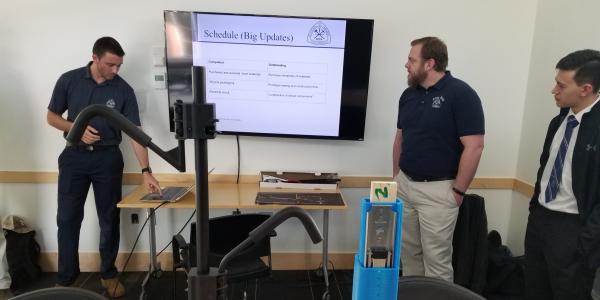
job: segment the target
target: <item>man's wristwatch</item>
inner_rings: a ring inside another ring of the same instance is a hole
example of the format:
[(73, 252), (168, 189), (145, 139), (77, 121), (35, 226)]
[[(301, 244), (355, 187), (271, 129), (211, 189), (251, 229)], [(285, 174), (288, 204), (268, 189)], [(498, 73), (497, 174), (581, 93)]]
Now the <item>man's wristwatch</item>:
[(151, 174), (152, 172), (151, 168), (150, 167), (146, 167), (142, 169), (141, 171), (142, 175), (144, 172), (147, 172)]
[(464, 197), (466, 195), (465, 192), (461, 191), (454, 187), (452, 187), (452, 190), (457, 194)]

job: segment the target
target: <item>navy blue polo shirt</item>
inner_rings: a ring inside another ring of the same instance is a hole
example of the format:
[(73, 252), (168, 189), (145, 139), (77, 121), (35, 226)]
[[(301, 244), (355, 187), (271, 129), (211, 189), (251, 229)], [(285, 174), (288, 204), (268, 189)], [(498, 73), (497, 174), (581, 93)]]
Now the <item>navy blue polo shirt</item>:
[[(48, 110), (61, 115), (68, 110), (67, 121), (74, 121), (78, 114), (86, 107), (93, 104), (98, 104), (105, 105), (114, 109), (119, 112), (134, 124), (140, 126), (140, 121), (137, 101), (133, 90), (129, 84), (117, 74), (112, 80), (107, 80), (98, 85), (92, 77), (90, 71), (91, 61), (87, 66), (64, 73), (58, 80), (55, 86), (48, 108)], [(98, 130), (101, 140), (96, 143), (96, 145), (118, 145), (121, 141), (121, 131), (112, 125), (104, 117), (93, 117), (88, 124)]]
[(410, 176), (429, 178), (456, 177), (458, 166), (463, 147), (459, 138), (463, 136), (484, 134), (484, 116), (480, 99), (477, 94), (467, 83), (453, 77), (448, 70), (445, 75), (434, 85), (427, 89), (420, 86), (407, 88), (400, 98), (397, 128), (402, 130), (402, 143), (401, 155), (399, 164), (402, 171)]

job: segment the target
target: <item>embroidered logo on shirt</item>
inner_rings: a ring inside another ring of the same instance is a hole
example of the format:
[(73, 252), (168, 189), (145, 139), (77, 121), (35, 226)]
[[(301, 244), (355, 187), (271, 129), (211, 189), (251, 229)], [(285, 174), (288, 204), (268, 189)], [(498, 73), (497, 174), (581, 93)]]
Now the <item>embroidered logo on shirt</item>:
[(434, 97), (432, 103), (432, 108), (440, 108), (443, 102), (445, 102), (445, 98), (444, 100), (443, 96), (438, 96), (440, 97)]
[(106, 103), (106, 106), (110, 108), (113, 108), (114, 109), (116, 105), (116, 103), (113, 99), (109, 99)]
[(587, 144), (586, 147), (586, 151), (592, 151), (596, 152), (597, 150), (597, 145), (593, 145), (593, 147), (591, 144)]

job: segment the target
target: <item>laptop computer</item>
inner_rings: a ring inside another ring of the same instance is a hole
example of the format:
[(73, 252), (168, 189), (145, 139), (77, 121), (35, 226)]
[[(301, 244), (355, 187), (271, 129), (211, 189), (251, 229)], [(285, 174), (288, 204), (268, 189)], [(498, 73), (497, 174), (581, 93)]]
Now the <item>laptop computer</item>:
[(194, 186), (193, 185), (188, 187), (165, 187), (161, 189), (162, 195), (158, 193), (149, 193), (143, 196), (140, 200), (143, 202), (176, 202), (185, 196)]

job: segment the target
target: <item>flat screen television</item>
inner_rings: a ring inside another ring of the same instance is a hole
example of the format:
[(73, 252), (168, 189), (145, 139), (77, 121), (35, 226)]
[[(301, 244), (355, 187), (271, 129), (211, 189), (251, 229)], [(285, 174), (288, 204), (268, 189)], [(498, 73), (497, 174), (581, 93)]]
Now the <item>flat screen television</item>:
[(218, 131), (223, 134), (350, 140), (364, 140), (364, 135), (374, 20), (283, 16), (177, 11), (164, 11), (165, 29), (167, 84), (171, 125), (173, 132), (173, 104), (177, 99), (187, 103), (193, 103), (191, 73), (191, 66), (204, 66), (206, 77), (206, 102), (215, 104)]

